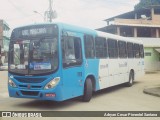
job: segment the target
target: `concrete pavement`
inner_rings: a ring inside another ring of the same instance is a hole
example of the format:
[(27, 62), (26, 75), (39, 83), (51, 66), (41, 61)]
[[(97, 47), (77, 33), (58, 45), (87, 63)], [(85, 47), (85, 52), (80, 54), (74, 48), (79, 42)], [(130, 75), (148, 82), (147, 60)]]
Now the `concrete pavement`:
[(160, 97), (160, 85), (158, 86), (154, 86), (148, 87), (143, 90), (144, 93), (155, 96)]
[[(160, 97), (160, 84), (152, 86), (149, 86), (145, 87), (143, 91), (144, 93), (155, 96)], [(158, 71), (156, 72), (154, 73), (156, 74), (160, 74), (160, 72)], [(160, 79), (159, 78), (159, 80), (160, 80)]]
[[(8, 78), (7, 76), (7, 72), (3, 71), (0, 71), (0, 110), (3, 111), (159, 111), (160, 109), (160, 101), (159, 97), (155, 97), (151, 95), (144, 94), (143, 91), (144, 89), (153, 87), (160, 85), (160, 71), (159, 73), (151, 74), (146, 74), (141, 78), (136, 79), (134, 85), (131, 87), (124, 87), (123, 85), (117, 86), (111, 88), (105, 89), (94, 94), (92, 99), (89, 103), (85, 103), (80, 101), (77, 99), (73, 99), (62, 102), (47, 101), (43, 101), (30, 99), (25, 99), (11, 98), (8, 96), (7, 83)], [(20, 119), (27, 120), (29, 119), (34, 120), (46, 120), (44, 119), (51, 120), (59, 120), (63, 119), (68, 120), (86, 120), (89, 118), (83, 117), (83, 114), (82, 117), (65, 117), (67, 118), (62, 117), (33, 118), (0, 118), (0, 120), (12, 120), (10, 119), (18, 120), (22, 120)], [(112, 117), (107, 118), (105, 117), (93, 117), (95, 118), (90, 118), (88, 119), (98, 120), (96, 119), (101, 120), (101, 119), (106, 120), (106, 119), (113, 120), (140, 120), (159, 120), (159, 117), (127, 117), (121, 117), (123, 118), (117, 117), (118, 118)]]

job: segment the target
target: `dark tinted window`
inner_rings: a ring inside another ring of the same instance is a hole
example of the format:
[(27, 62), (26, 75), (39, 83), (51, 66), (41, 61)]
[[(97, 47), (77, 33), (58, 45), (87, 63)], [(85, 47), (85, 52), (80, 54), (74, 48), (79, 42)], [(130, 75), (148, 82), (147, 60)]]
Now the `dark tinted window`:
[(118, 41), (119, 55), (120, 58), (126, 58), (127, 57), (126, 46), (126, 42), (122, 41)]
[(140, 45), (140, 57), (143, 58), (144, 58), (144, 50), (143, 45)]
[(95, 57), (94, 46), (94, 41), (93, 36), (89, 35), (85, 35), (84, 38), (85, 54), (85, 57), (88, 58), (94, 58)]
[(109, 39), (108, 40), (108, 53), (110, 58), (117, 58), (118, 57), (118, 53), (117, 40)]
[(145, 56), (151, 56), (152, 55), (151, 52), (145, 52)]
[(128, 58), (134, 58), (134, 54), (133, 43), (128, 42), (127, 45), (127, 50)]
[(96, 58), (106, 58), (107, 56), (107, 43), (105, 38), (101, 37), (96, 37), (95, 40), (96, 56)]
[(134, 57), (136, 58), (140, 58), (140, 49), (139, 44), (134, 44)]

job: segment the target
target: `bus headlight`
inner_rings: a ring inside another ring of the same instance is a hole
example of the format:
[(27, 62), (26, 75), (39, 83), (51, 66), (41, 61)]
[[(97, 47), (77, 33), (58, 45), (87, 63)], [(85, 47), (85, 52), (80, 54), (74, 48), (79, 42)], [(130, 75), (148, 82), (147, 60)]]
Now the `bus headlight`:
[(10, 79), (9, 78), (8, 84), (12, 87), (17, 87), (15, 83)]
[(44, 89), (50, 89), (54, 87), (59, 83), (60, 79), (60, 77), (57, 77), (55, 78), (45, 85)]

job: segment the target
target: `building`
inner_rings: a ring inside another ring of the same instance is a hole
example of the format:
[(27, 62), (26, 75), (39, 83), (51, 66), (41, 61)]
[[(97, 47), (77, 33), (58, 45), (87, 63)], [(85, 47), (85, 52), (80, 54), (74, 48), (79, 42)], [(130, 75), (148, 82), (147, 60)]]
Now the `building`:
[(4, 64), (3, 63), (8, 61), (8, 53), (7, 55), (8, 51), (10, 38), (9, 35), (10, 37), (9, 32), (10, 29), (9, 26), (4, 20), (0, 20), (0, 64)]
[(139, 39), (143, 40), (144, 45), (145, 57), (145, 70), (148, 71), (153, 71), (160, 70), (160, 6), (152, 6), (150, 7), (132, 11), (116, 16), (109, 18), (105, 20), (107, 22), (107, 26), (97, 29), (104, 32), (106, 32), (116, 34), (122, 36), (135, 38), (133, 39)]

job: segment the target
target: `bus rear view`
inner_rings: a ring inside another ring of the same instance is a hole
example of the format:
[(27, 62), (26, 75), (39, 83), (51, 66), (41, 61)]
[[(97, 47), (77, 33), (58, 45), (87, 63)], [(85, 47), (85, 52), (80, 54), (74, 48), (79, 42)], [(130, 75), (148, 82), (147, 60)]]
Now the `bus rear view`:
[(58, 92), (60, 92), (60, 88), (59, 91), (54, 90), (52, 90), (57, 88), (59, 84), (60, 80), (60, 78), (58, 75), (58, 70), (59, 64), (58, 57), (59, 59), (58, 48), (58, 38), (59, 34), (58, 30), (58, 26), (53, 24), (51, 25), (47, 24), (49, 25), (38, 25), (22, 27), (14, 29), (12, 33), (11, 38), (9, 49), (9, 76), (8, 85), (9, 95), (10, 97), (29, 98), (44, 99), (51, 100), (55, 99), (56, 100), (60, 99)]

